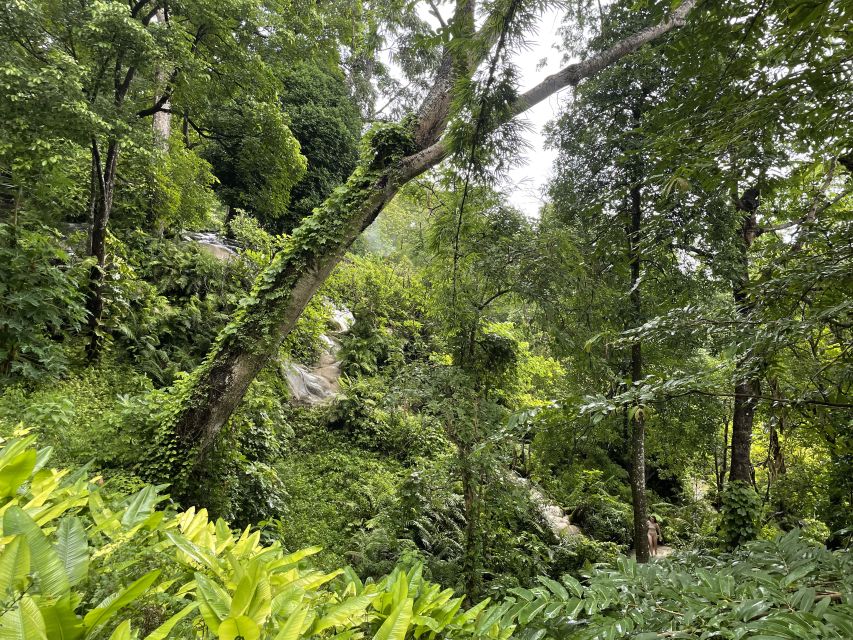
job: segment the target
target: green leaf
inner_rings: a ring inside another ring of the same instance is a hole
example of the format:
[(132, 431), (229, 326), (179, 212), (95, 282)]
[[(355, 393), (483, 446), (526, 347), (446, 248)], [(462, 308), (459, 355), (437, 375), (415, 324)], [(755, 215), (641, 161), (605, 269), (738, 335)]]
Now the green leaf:
[(172, 616), (156, 629), (146, 636), (143, 640), (164, 640), (175, 626), (184, 618), (196, 609), (200, 605), (196, 602), (189, 604), (176, 614)]
[(0, 498), (9, 497), (15, 495), (20, 487), (30, 476), (34, 469), (36, 463), (37, 455), (36, 451), (32, 449), (27, 449), (14, 456), (9, 460), (0, 465)]
[(238, 637), (244, 640), (258, 640), (260, 637), (260, 629), (253, 619), (242, 615), (235, 617), (229, 617), (222, 621), (219, 627), (218, 634), (219, 640), (237, 640)]
[(410, 598), (406, 598), (390, 614), (373, 638), (373, 640), (404, 640), (407, 631), (412, 617), (413, 600)]
[(87, 537), (81, 519), (74, 517), (66, 517), (60, 522), (57, 532), (57, 541), (54, 547), (65, 569), (70, 585), (75, 585), (85, 578), (88, 571), (89, 562)]
[(90, 630), (88, 635), (92, 635), (104, 624), (121, 609), (131, 603), (142, 595), (150, 588), (160, 575), (160, 570), (153, 570), (137, 580), (120, 592), (104, 600), (101, 605), (87, 613), (83, 621), (86, 628)]
[(30, 550), (25, 538), (16, 535), (11, 542), (7, 544), (0, 555), (0, 593), (11, 593), (23, 590), (30, 570)]
[(129, 619), (122, 622), (114, 631), (110, 636), (110, 640), (131, 640), (131, 623)]
[(318, 634), (329, 628), (334, 627), (353, 624), (354, 620), (356, 623), (375, 596), (371, 595), (358, 596), (344, 601), (334, 606), (321, 618), (316, 622), (312, 630), (312, 634)]
[(83, 637), (85, 631), (82, 620), (75, 614), (70, 595), (56, 601), (53, 605), (40, 607), (44, 619), (48, 638), (52, 640), (77, 640)]
[(203, 618), (213, 633), (218, 633), (219, 626), (223, 620), (230, 616), (231, 599), (227, 592), (214, 582), (199, 572), (195, 576), (198, 594), (200, 598), (199, 604)]
[(309, 612), (308, 607), (304, 606), (295, 610), (281, 628), (279, 632), (276, 636), (275, 640), (296, 640), (301, 634), (307, 616)]
[(157, 489), (149, 484), (133, 496), (121, 519), (121, 524), (126, 528), (130, 528), (146, 520), (152, 513), (156, 504), (162, 499), (157, 493)]
[(30, 550), (31, 571), (39, 577), (39, 592), (44, 595), (55, 598), (61, 597), (69, 592), (70, 586), (64, 567), (58, 555), (34, 520), (18, 506), (12, 506), (5, 512), (3, 522), (5, 535), (21, 535), (25, 538)]
[(537, 580), (550, 589), (553, 594), (565, 600), (569, 599), (569, 593), (561, 584), (554, 580), (545, 576), (538, 576)]
[(46, 630), (44, 620), (38, 607), (32, 597), (25, 595), (17, 602), (13, 608), (5, 613), (0, 618), (0, 640), (47, 640)]
[(804, 577), (813, 571), (816, 566), (814, 563), (809, 563), (796, 568), (783, 578), (782, 583), (785, 586), (791, 585)]

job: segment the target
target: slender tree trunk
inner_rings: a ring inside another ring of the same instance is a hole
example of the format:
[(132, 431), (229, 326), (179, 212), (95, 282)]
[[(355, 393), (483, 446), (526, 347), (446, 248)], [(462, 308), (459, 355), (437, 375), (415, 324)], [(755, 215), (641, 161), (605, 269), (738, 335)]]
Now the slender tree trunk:
[(466, 523), (464, 535), (463, 573), (466, 596), (472, 601), (476, 601), (479, 597), (482, 585), (482, 549), (480, 529), (480, 500), (478, 494), (478, 488), (477, 475), (471, 464), (471, 446), (465, 445), (458, 448), (463, 494), (463, 506)]
[(728, 471), (729, 443), (729, 421), (726, 417), (724, 424), (722, 449), (718, 451), (715, 447), (715, 468), (716, 490), (715, 505), (718, 511), (722, 506), (722, 496)]
[(119, 146), (116, 140), (109, 140), (106, 158), (102, 161), (97, 140), (92, 141), (92, 161), (95, 191), (92, 195), (92, 221), (90, 237), (90, 255), (97, 260), (90, 270), (89, 289), (86, 305), (90, 338), (87, 348), (87, 356), (91, 362), (99, 356), (102, 343), (100, 327), (104, 307), (103, 286), (106, 264), (106, 235), (113, 202)]
[[(747, 354), (741, 353), (736, 362), (736, 377), (731, 442), (731, 464), (729, 474), (729, 481), (742, 481), (752, 485), (753, 469), (751, 462), (751, 449), (755, 407), (761, 391), (761, 380), (753, 371)], [(733, 295), (736, 311), (743, 320), (749, 320), (753, 305), (748, 296), (747, 291), (750, 282), (749, 269), (749, 251), (758, 233), (758, 227), (755, 214), (758, 204), (758, 191), (750, 188), (738, 202), (738, 209), (744, 213), (740, 230), (740, 258), (738, 270), (733, 279)]]
[[(646, 479), (645, 448), (645, 419), (642, 411), (638, 406), (632, 422), (631, 447), (631, 482), (634, 528), (634, 543), (637, 562), (644, 563), (649, 561), (649, 547), (647, 533)], [(631, 213), (631, 221), (628, 234), (631, 281), (630, 301), (634, 327), (639, 326), (642, 321), (642, 302), (640, 286), (641, 259), (639, 246), (642, 227), (642, 200), (641, 187), (638, 182), (630, 189)], [(638, 340), (633, 343), (631, 350), (631, 378), (633, 383), (638, 384), (643, 378), (642, 343)]]
[(778, 385), (778, 381), (774, 379), (769, 383), (774, 400), (774, 413), (770, 421), (769, 446), (770, 461), (769, 470), (771, 481), (775, 483), (780, 477), (786, 474), (787, 470), (784, 455), (781, 444), (780, 437), (784, 435), (785, 427), (785, 418), (783, 405), (782, 401), (783, 397)]

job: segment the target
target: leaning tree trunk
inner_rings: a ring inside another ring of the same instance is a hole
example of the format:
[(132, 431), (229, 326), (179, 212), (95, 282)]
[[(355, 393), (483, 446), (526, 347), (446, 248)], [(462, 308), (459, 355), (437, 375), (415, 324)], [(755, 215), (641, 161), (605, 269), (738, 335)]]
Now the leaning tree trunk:
[[(645, 420), (642, 410), (637, 406), (632, 423), (631, 440), (631, 485), (633, 510), (635, 554), (637, 562), (644, 563), (649, 561), (650, 552), (647, 534), (646, 475), (645, 454)], [(642, 301), (640, 287), (640, 272), (641, 268), (640, 241), (642, 222), (642, 203), (641, 186), (637, 183), (630, 189), (631, 221), (628, 228), (629, 258), (631, 277), (630, 300), (634, 329), (642, 323)], [(642, 345), (638, 338), (631, 346), (631, 379), (634, 384), (639, 384), (643, 377)]]
[[(258, 277), (250, 296), (243, 302), (230, 323), (223, 329), (202, 365), (176, 389), (176, 410), (160, 431), (155, 454), (161, 461), (153, 473), (179, 482), (175, 488), (179, 496), (186, 489), (174, 475), (177, 466), (184, 481), (197, 462), (204, 459), (216, 437), (245, 394), (252, 380), (275, 354), (284, 338), (292, 331), (302, 311), (353, 242), (404, 185), (448, 156), (451, 148), (442, 138), (450, 115), (452, 90), (461, 73), (472, 74), (480, 61), (458, 58), (456, 52), (468, 57), (470, 48), (449, 47), (434, 83), (417, 113), (397, 124), (385, 124), (373, 131), (365, 154), (351, 178), (295, 229), (284, 248)], [(609, 49), (582, 62), (566, 66), (517, 98), (507, 117), (520, 114), (566, 86), (574, 86), (652, 40), (684, 24), (686, 16), (698, 0), (684, 0), (668, 19), (619, 41)], [(467, 15), (468, 0), (457, 1), (458, 13)]]
[[(761, 391), (761, 382), (750, 362), (749, 354), (741, 352), (736, 361), (734, 400), (731, 440), (731, 455), (729, 475), (729, 482), (740, 481), (753, 484), (753, 468), (751, 462), (751, 448), (755, 406)], [(750, 281), (749, 270), (749, 251), (759, 231), (755, 213), (758, 206), (758, 191), (750, 188), (737, 203), (738, 209), (744, 213), (739, 233), (740, 247), (740, 258), (737, 271), (732, 281), (732, 290), (736, 311), (744, 322), (749, 320), (753, 306), (747, 292)]]
[(118, 141), (114, 140), (109, 141), (106, 158), (102, 163), (98, 141), (92, 140), (92, 181), (91, 206), (92, 214), (90, 238), (90, 254), (96, 261), (90, 269), (89, 288), (86, 304), (88, 315), (89, 344), (87, 346), (87, 358), (94, 361), (99, 356), (102, 341), (100, 328), (104, 306), (104, 295), (103, 288), (106, 263), (106, 235), (113, 202), (119, 146)]

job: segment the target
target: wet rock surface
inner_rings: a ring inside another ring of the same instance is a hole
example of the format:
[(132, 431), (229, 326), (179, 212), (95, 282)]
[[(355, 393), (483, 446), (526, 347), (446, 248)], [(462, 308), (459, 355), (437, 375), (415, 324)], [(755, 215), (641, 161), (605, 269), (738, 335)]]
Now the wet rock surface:
[(334, 307), (329, 322), (329, 331), (321, 336), (323, 348), (316, 362), (309, 366), (287, 361), (281, 365), (283, 375), (287, 381), (292, 400), (298, 403), (310, 405), (318, 405), (331, 401), (340, 391), (341, 362), (337, 355), (341, 346), (339, 338), (348, 332), (355, 320), (350, 310)]
[(557, 538), (564, 538), (576, 535), (582, 535), (580, 528), (570, 523), (569, 517), (562, 508), (549, 500), (540, 489), (533, 484), (530, 480), (521, 476), (514, 471), (510, 471), (509, 476), (510, 482), (527, 490), (532, 501), (551, 530)]

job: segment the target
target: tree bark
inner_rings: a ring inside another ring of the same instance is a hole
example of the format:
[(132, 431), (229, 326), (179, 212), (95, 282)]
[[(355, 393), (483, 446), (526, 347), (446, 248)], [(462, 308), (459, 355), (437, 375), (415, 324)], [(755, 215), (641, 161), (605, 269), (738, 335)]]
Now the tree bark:
[[(633, 420), (631, 438), (631, 482), (634, 528), (634, 541), (636, 561), (642, 563), (649, 562), (650, 554), (647, 531), (646, 476), (645, 451), (645, 421), (641, 407), (637, 407)], [(631, 220), (628, 230), (629, 258), (631, 279), (630, 302), (634, 328), (642, 324), (642, 302), (640, 286), (641, 265), (640, 244), (642, 225), (642, 196), (640, 183), (636, 183), (630, 189)], [(631, 346), (631, 379), (636, 386), (643, 378), (642, 343), (637, 339)]]
[(728, 471), (729, 441), (729, 421), (727, 417), (724, 422), (723, 439), (723, 445), (721, 450), (715, 446), (715, 450), (714, 454), (716, 487), (715, 506), (719, 511), (722, 506), (722, 496)]
[(102, 344), (100, 328), (104, 305), (103, 294), (103, 284), (106, 265), (106, 240), (107, 228), (112, 207), (115, 184), (119, 145), (118, 140), (109, 140), (107, 152), (103, 165), (97, 140), (92, 140), (92, 166), (94, 191), (91, 196), (92, 200), (92, 220), (90, 238), (90, 255), (97, 260), (90, 270), (89, 287), (86, 305), (88, 316), (89, 343), (87, 347), (87, 356), (90, 361), (97, 359)]
[[(293, 328), (306, 305), (360, 233), (369, 225), (403, 185), (445, 159), (450, 154), (450, 147), (443, 137), (450, 114), (452, 89), (461, 70), (469, 74), (475, 71), (476, 63), (463, 70), (449, 47), (433, 88), (414, 117), (394, 127), (408, 137), (413, 150), (404, 158), (375, 148), (372, 157), (365, 157), (349, 180), (294, 231), (286, 246), (258, 277), (252, 293), (241, 305), (233, 319), (221, 333), (203, 364), (181, 385), (178, 406), (167, 428), (173, 431), (184, 454), (195, 448), (201, 460), (246, 392), (249, 385)], [(685, 17), (698, 0), (686, 0), (662, 23), (637, 33), (604, 52), (580, 63), (569, 66), (519, 97), (511, 116), (519, 114), (563, 88), (573, 86), (652, 40), (683, 24)]]
[(783, 398), (779, 387), (778, 380), (772, 379), (769, 384), (773, 398), (779, 401), (773, 403), (772, 417), (769, 421), (769, 435), (768, 468), (769, 484), (775, 484), (780, 477), (786, 474), (786, 465), (780, 440), (780, 436), (784, 435), (785, 425), (784, 409), (781, 402)]
[[(750, 366), (747, 354), (741, 353), (736, 362), (736, 381), (734, 391), (734, 404), (731, 439), (731, 461), (729, 473), (729, 482), (740, 481), (752, 484), (753, 476), (753, 468), (751, 462), (751, 449), (755, 407), (761, 392), (761, 382)], [(753, 306), (747, 292), (750, 283), (749, 268), (749, 251), (759, 232), (755, 212), (758, 206), (757, 190), (747, 190), (742, 198), (737, 201), (738, 210), (743, 213), (739, 236), (740, 261), (732, 282), (732, 290), (736, 311), (742, 319), (749, 320)], [(747, 196), (753, 191), (753, 198)]]

